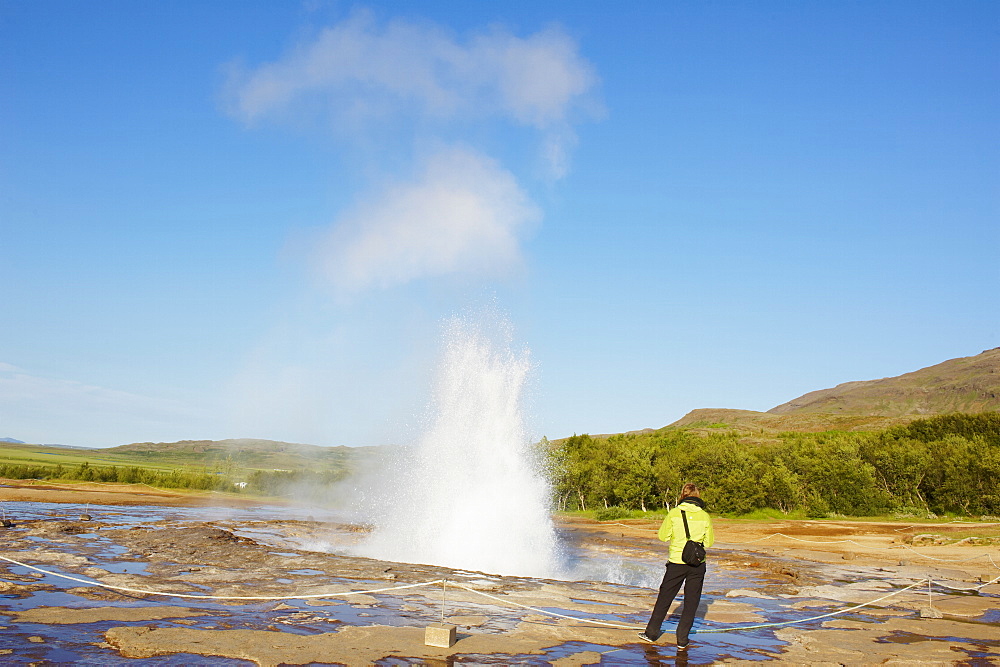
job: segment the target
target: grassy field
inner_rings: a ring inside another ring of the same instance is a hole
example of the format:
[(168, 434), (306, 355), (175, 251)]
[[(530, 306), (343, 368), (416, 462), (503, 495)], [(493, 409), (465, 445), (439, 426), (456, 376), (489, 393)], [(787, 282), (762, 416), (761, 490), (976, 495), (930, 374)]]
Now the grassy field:
[(162, 488), (227, 491), (274, 496), (296, 494), (304, 487), (320, 487), (343, 478), (366, 461), (380, 454), (378, 448), (323, 447), (261, 440), (225, 440), (221, 441), (184, 441), (173, 443), (139, 443), (106, 449), (86, 449), (47, 445), (0, 443), (0, 477), (68, 481), (92, 481), (108, 483), (141, 483)]
[(86, 449), (44, 445), (0, 443), (0, 464), (77, 467), (85, 463), (92, 467), (127, 466), (162, 472), (178, 470), (189, 472), (223, 472), (235, 477), (243, 477), (255, 471), (287, 471), (308, 470), (318, 472), (338, 472), (378, 455), (374, 447), (322, 447), (256, 440), (230, 440), (226, 441), (183, 441), (175, 443), (141, 443), (106, 449)]
[(91, 466), (132, 466), (165, 472), (180, 468), (192, 471), (200, 471), (205, 468), (204, 464), (192, 463), (183, 463), (176, 461), (151, 459), (143, 461), (137, 457), (119, 454), (111, 454), (103, 451), (28, 444), (0, 443), (0, 464), (27, 465), (77, 467), (85, 463)]

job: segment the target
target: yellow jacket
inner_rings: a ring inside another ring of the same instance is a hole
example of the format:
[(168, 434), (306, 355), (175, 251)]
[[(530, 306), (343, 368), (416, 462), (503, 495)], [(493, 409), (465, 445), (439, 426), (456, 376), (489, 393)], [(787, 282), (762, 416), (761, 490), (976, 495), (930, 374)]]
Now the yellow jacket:
[(686, 540), (683, 519), (681, 513), (682, 509), (686, 514), (691, 540), (702, 542), (706, 549), (714, 544), (714, 532), (710, 516), (698, 503), (696, 499), (686, 499), (669, 511), (658, 532), (658, 537), (661, 541), (670, 542), (668, 561), (674, 563), (683, 564), (682, 555)]

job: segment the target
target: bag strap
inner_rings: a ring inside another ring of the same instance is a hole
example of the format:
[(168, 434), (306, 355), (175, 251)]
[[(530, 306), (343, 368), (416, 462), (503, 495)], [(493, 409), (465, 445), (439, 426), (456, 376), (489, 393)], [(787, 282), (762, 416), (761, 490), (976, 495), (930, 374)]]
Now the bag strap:
[[(686, 512), (683, 510), (681, 510), (682, 518), (684, 524), (686, 540), (691, 541), (688, 523), (686, 516)], [(703, 542), (705, 538), (704, 539), (704, 535), (701, 541)]]

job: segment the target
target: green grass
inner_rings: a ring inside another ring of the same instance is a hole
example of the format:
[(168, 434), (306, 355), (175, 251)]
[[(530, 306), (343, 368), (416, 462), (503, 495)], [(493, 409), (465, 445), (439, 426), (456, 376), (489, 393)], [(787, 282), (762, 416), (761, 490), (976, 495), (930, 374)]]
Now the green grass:
[(19, 479), (43, 479), (64, 482), (141, 483), (160, 488), (210, 490), (228, 492), (237, 491), (235, 483), (248, 482), (239, 492), (246, 495), (284, 496), (293, 494), (303, 485), (322, 488), (346, 476), (360, 457), (371, 456), (370, 448), (324, 448), (266, 441), (186, 441), (107, 449), (82, 449), (53, 446), (10, 443), (0, 443), (0, 477)]
[(556, 516), (576, 517), (610, 522), (623, 519), (639, 519), (657, 521), (662, 521), (666, 515), (666, 510), (652, 510), (644, 512), (640, 510), (627, 510), (620, 508), (608, 508), (611, 509), (620, 509), (625, 513), (615, 518), (599, 518), (605, 513), (604, 507), (596, 510), (571, 510), (555, 512)]
[(77, 468), (83, 464), (96, 468), (119, 467), (133, 467), (160, 473), (178, 471), (188, 473), (224, 473), (237, 481), (245, 480), (256, 471), (293, 470), (307, 470), (325, 473), (343, 472), (352, 467), (353, 458), (367, 454), (361, 451), (314, 448), (318, 452), (310, 456), (296, 451), (249, 451), (218, 446), (199, 451), (184, 448), (183, 443), (176, 447), (167, 446), (152, 450), (94, 449), (80, 449), (28, 444), (0, 443), (0, 465), (33, 466)]
[(0, 447), (0, 476), (19, 479), (44, 479), (48, 480), (114, 483), (141, 483), (161, 488), (215, 490), (233, 490), (232, 469), (225, 474), (218, 467), (194, 464), (178, 465), (170, 460), (138, 460), (134, 457), (104, 451), (25, 444), (3, 443)]
[(189, 471), (200, 471), (206, 469), (205, 465), (190, 461), (183, 463), (164, 457), (144, 460), (140, 457), (107, 454), (100, 450), (90, 450), (62, 448), (40, 445), (24, 445), (4, 442), (0, 447), (0, 464), (27, 465), (77, 467), (84, 463), (94, 467), (127, 466), (153, 470), (159, 472), (168, 472), (179, 468)]
[(712, 429), (735, 428), (735, 424), (726, 422), (711, 422), (702, 420), (700, 421), (696, 421), (685, 425), (685, 428), (693, 429), (704, 428)]
[(811, 520), (804, 509), (797, 510), (787, 513), (775, 509), (767, 508), (762, 509), (757, 509), (749, 513), (739, 515), (723, 514), (724, 517), (738, 521), (763, 521), (786, 520)]

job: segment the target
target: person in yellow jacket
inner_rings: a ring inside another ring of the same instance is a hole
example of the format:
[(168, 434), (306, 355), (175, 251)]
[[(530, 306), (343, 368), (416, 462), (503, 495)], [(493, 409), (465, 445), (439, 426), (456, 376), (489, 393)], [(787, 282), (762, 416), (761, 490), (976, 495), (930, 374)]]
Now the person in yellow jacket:
[[(686, 564), (682, 557), (688, 539), (685, 534), (690, 533), (690, 540), (702, 543), (706, 549), (714, 544), (714, 534), (711, 519), (700, 496), (700, 491), (696, 485), (687, 482), (683, 487), (676, 506), (669, 511), (658, 532), (658, 539), (670, 543), (668, 561), (656, 601), (645, 631), (638, 635), (643, 641), (656, 642), (662, 634), (661, 627), (671, 604), (682, 584), (684, 588), (683, 606), (676, 632), (677, 646), (681, 651), (687, 649), (690, 633), (700, 600), (706, 569), (705, 561), (697, 565)], [(687, 533), (684, 524), (685, 517), (687, 522)]]

